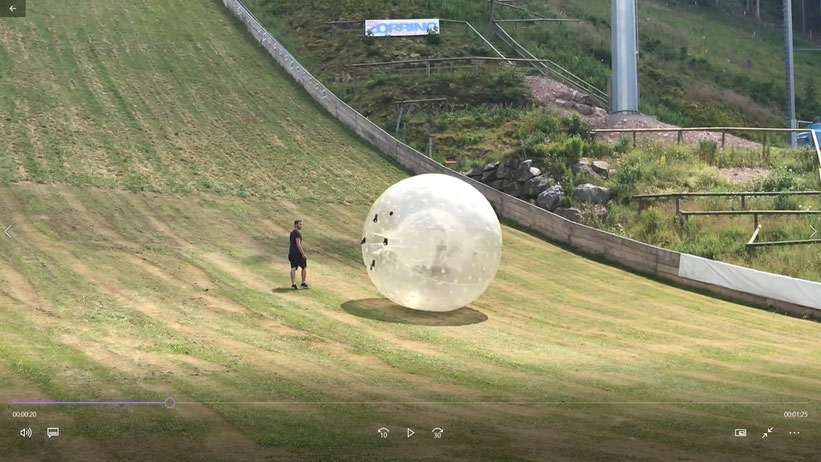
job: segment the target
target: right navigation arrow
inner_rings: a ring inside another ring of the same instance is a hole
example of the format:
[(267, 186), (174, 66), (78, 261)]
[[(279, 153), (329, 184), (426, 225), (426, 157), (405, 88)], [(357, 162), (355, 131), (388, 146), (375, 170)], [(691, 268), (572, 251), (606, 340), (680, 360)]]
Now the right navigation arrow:
[(415, 432), (409, 428), (407, 428), (407, 437), (410, 438), (413, 434), (414, 436)]
[(813, 232), (810, 237), (811, 240), (814, 236), (815, 236), (818, 231), (811, 225), (810, 224), (810, 228), (814, 231)]

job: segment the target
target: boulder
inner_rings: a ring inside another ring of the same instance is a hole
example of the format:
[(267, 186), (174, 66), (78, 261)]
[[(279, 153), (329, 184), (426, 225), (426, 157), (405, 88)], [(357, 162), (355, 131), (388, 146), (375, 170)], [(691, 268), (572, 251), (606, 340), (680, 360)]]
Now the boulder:
[(610, 200), (611, 194), (610, 190), (608, 188), (597, 186), (587, 183), (586, 184), (578, 185), (575, 190), (576, 197), (579, 201), (597, 204), (603, 204)]
[(582, 176), (596, 178), (601, 178), (595, 172), (590, 165), (582, 165), (576, 164), (570, 168), (574, 174), (578, 176)]
[(580, 210), (576, 208), (564, 208), (560, 207), (555, 209), (554, 213), (567, 219), (575, 222), (580, 223), (584, 220)]
[(492, 188), (499, 190), (501, 190), (506, 181), (498, 179), (493, 181), (489, 184)]
[(513, 181), (507, 181), (502, 188), (502, 191), (513, 196), (518, 197), (522, 192), (522, 186), (519, 182)]
[(591, 166), (593, 171), (600, 175), (608, 175), (609, 171), (609, 164), (605, 161), (601, 160), (597, 160), (592, 162)]
[(488, 184), (492, 182), (497, 179), (496, 172), (495, 168), (490, 170), (486, 170), (482, 173), (481, 180), (479, 180), (483, 183)]
[(523, 195), (529, 198), (537, 196), (548, 188), (548, 179), (542, 176), (537, 176), (527, 181), (524, 185), (523, 191)]
[(585, 158), (580, 158), (576, 163), (571, 166), (571, 171), (575, 174), (579, 174), (584, 168), (585, 167), (589, 167), (590, 163), (589, 159)]
[(577, 91), (573, 91), (571, 100), (572, 99), (574, 102), (589, 106), (592, 106), (593, 104), (592, 98), (587, 94)]
[(490, 163), (484, 166), (483, 171), (483, 172), (487, 172), (493, 170), (494, 170), (498, 167), (499, 163), (500, 162), (493, 162), (495, 163)]
[(532, 160), (526, 160), (521, 162), (515, 171), (513, 172), (512, 177), (515, 181), (525, 182), (538, 175), (541, 173), (538, 168), (532, 167)]
[(509, 168), (507, 167), (506, 163), (500, 163), (496, 170), (496, 177), (500, 179), (506, 179), (510, 178), (510, 174), (511, 172)]
[(482, 166), (478, 166), (471, 169), (471, 170), (467, 172), (467, 176), (473, 178), (477, 177), (481, 177), (483, 172), (483, 168)]
[(584, 104), (578, 103), (574, 103), (573, 108), (580, 113), (586, 116), (589, 116), (594, 114), (595, 110), (592, 106)]
[(591, 210), (591, 216), (593, 217), (600, 223), (604, 221), (608, 218), (609, 214), (608, 209), (604, 205), (600, 204), (596, 204)]
[(511, 172), (517, 168), (518, 168), (520, 162), (518, 158), (512, 157), (514, 158), (509, 158), (505, 163), (507, 169)]
[(563, 192), (562, 186), (557, 184), (545, 190), (538, 195), (536, 199), (536, 202), (538, 206), (549, 211), (554, 211), (558, 206), (562, 196)]

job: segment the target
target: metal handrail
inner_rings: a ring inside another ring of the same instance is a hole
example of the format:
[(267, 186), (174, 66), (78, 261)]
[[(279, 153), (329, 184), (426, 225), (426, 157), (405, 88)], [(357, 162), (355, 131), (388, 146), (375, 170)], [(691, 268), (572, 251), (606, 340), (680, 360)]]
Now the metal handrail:
[(632, 195), (633, 199), (661, 198), (676, 197), (713, 197), (758, 196), (770, 196), (793, 195), (821, 195), (821, 191), (796, 191), (774, 192), (766, 191), (768, 192), (690, 192), (668, 193), (642, 194)]
[(821, 214), (821, 210), (714, 210), (692, 211), (686, 211), (682, 210), (678, 213), (685, 216), (690, 215), (817, 215)]
[[(538, 62), (545, 70), (538, 69), (542, 74), (547, 76), (551, 70), (568, 84), (586, 92), (596, 99), (606, 107), (609, 103), (607, 94), (590, 83), (549, 59), (539, 59)], [(530, 57), (535, 60), (538, 58), (520, 44), (503, 28), (494, 20), (494, 25), (501, 34), (500, 37), (504, 41), (521, 55)], [(531, 64), (535, 67), (537, 65)]]
[(667, 128), (625, 128), (603, 129), (591, 129), (590, 133), (632, 132), (667, 132), (690, 131), (742, 131), (765, 132), (812, 132), (813, 130), (809, 128), (798, 128), (794, 129), (788, 128), (772, 128), (750, 127), (728, 127), (720, 126), (718, 127), (689, 127)]
[(549, 62), (547, 60), (541, 59), (515, 58), (476, 56), (465, 56), (461, 57), (424, 58), (391, 61), (373, 62), (349, 64), (350, 67), (360, 67), (379, 66), (405, 64), (413, 64), (429, 62), (464, 61), (476, 60), (493, 61), (504, 61), (512, 63), (522, 62), (529, 63)]

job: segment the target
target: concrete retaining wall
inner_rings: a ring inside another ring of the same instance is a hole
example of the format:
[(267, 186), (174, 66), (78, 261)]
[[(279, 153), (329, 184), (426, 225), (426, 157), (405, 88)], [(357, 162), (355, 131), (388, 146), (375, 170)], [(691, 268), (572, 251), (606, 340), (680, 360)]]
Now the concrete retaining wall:
[(807, 307), (688, 279), (679, 276), (679, 253), (656, 247), (573, 222), (460, 174), (436, 162), (419, 152), (399, 141), (342, 101), (315, 78), (269, 33), (239, 0), (222, 0), (226, 7), (243, 23), (258, 42), (265, 48), (275, 61), (321, 105), (333, 116), (384, 154), (396, 160), (401, 166), (414, 173), (441, 173), (456, 177), (468, 182), (480, 191), (489, 201), (499, 216), (537, 232), (550, 240), (566, 244), (583, 253), (602, 258), (643, 274), (652, 275), (687, 287), (714, 292), (720, 295), (753, 304), (772, 308), (798, 315), (821, 319), (821, 307)]

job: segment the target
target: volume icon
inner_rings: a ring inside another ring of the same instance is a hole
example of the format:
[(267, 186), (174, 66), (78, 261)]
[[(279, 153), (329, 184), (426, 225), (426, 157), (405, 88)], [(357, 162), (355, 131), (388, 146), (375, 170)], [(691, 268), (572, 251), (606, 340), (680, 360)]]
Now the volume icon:
[(31, 438), (33, 433), (31, 428), (25, 428), (20, 430), (20, 436), (26, 438)]

